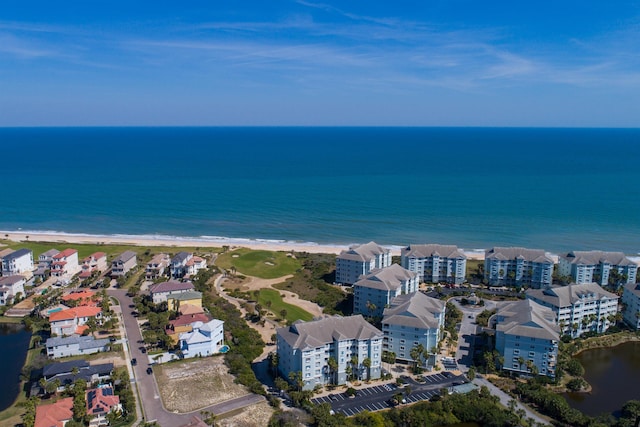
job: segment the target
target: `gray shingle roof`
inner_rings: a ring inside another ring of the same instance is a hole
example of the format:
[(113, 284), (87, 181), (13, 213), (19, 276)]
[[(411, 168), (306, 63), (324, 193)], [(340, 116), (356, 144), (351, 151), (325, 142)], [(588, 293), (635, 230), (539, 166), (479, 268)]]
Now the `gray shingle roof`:
[(527, 296), (532, 297), (550, 304), (556, 307), (567, 307), (579, 301), (591, 301), (600, 300), (604, 298), (611, 299), (618, 299), (618, 296), (605, 290), (596, 283), (590, 283), (578, 284), (572, 283), (566, 286), (556, 286), (546, 289), (530, 289), (526, 291)]
[(417, 273), (408, 270), (397, 264), (392, 264), (391, 266), (381, 269), (375, 269), (370, 271), (370, 273), (363, 277), (354, 284), (354, 286), (360, 286), (368, 288), (384, 290), (397, 290), (401, 285), (403, 281), (407, 281), (417, 277)]
[(424, 329), (431, 329), (439, 327), (438, 316), (445, 310), (445, 304), (443, 301), (430, 297), (420, 292), (403, 295), (394, 298), (391, 302), (390, 307), (385, 308), (383, 315), (383, 324), (403, 325), (405, 326)]
[(555, 316), (552, 310), (537, 303), (531, 300), (522, 300), (507, 304), (499, 309), (496, 317), (505, 319), (497, 323), (496, 330), (511, 335), (516, 335), (557, 341), (559, 338), (560, 330), (559, 326), (555, 324)]
[(485, 251), (485, 259), (513, 260), (519, 258), (529, 262), (546, 263), (554, 264), (554, 260), (549, 256), (548, 256), (544, 250), (536, 249), (529, 249), (518, 247), (495, 247)]
[(176, 254), (170, 261), (174, 264), (183, 264), (192, 254), (188, 252), (181, 251)]
[(52, 257), (60, 253), (60, 251), (56, 249), (51, 249), (41, 254), (41, 256), (50, 257)]
[(21, 281), (25, 281), (25, 277), (18, 275), (14, 275), (10, 276), (0, 277), (0, 286), (10, 286)]
[(13, 260), (32, 253), (31, 249), (26, 249), (22, 248), (24, 249), (19, 249), (5, 256), (4, 255), (4, 260)]
[(631, 292), (638, 297), (640, 297), (640, 283), (628, 283), (624, 285), (626, 290), (627, 290)]
[(350, 260), (361, 261), (365, 262), (370, 261), (377, 256), (390, 252), (390, 249), (381, 246), (372, 241), (368, 243), (358, 246), (352, 246), (349, 250), (341, 252), (338, 258)]
[(466, 255), (455, 245), (425, 244), (414, 244), (404, 248), (400, 251), (403, 257), (428, 258), (436, 255), (440, 257), (451, 258), (462, 258), (466, 259)]
[(368, 340), (383, 337), (383, 333), (379, 330), (370, 324), (360, 315), (346, 317), (334, 316), (308, 322), (297, 321), (289, 327), (277, 329), (277, 334), (287, 341), (292, 348), (301, 349), (314, 348), (334, 342), (334, 340)]
[(114, 259), (113, 262), (122, 262), (124, 263), (137, 256), (136, 252), (127, 250)]
[(572, 264), (596, 265), (602, 263), (606, 263), (619, 266), (637, 266), (637, 264), (630, 260), (624, 253), (620, 252), (590, 251), (572, 251), (563, 256), (564, 259)]
[(183, 282), (171, 281), (169, 282), (164, 282), (155, 284), (150, 286), (149, 290), (151, 294), (158, 293), (169, 292), (181, 290), (194, 290), (194, 285), (190, 282)]
[(202, 293), (197, 291), (187, 291), (174, 295), (172, 295), (168, 298), (172, 299), (177, 300), (184, 300), (197, 299), (202, 298)]
[(55, 337), (47, 339), (46, 343), (46, 347), (55, 347), (63, 345), (73, 345), (78, 344), (80, 350), (84, 350), (94, 348), (101, 348), (109, 344), (109, 339), (95, 339), (90, 336), (85, 336), (74, 335), (67, 337)]

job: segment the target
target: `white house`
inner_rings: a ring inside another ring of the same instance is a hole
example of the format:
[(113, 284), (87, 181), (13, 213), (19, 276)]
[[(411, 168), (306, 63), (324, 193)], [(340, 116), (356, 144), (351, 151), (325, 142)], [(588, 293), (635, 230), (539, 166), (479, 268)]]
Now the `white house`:
[(20, 249), (10, 253), (2, 258), (2, 276), (10, 276), (23, 274), (34, 270), (33, 253), (30, 249)]
[(53, 262), (53, 256), (57, 255), (60, 251), (56, 249), (51, 249), (39, 255), (38, 259), (38, 263), (34, 276), (41, 279), (41, 280), (45, 280), (50, 272), (51, 266)]
[(450, 283), (460, 284), (464, 282), (465, 278), (467, 257), (457, 246), (453, 245), (425, 244), (419, 245), (409, 245), (401, 250), (401, 265), (408, 270), (416, 272), (422, 281), (429, 283), (449, 282)]
[(93, 272), (104, 272), (108, 267), (107, 261), (107, 257), (106, 253), (102, 252), (96, 252), (85, 258), (81, 266), (81, 272), (79, 276), (81, 278), (86, 278), (90, 277)]
[(189, 282), (184, 282), (171, 281), (154, 284), (150, 286), (149, 290), (153, 303), (158, 304), (162, 302), (167, 302), (168, 296), (186, 292), (193, 291), (194, 287), (193, 283)]
[(3, 306), (11, 302), (16, 296), (16, 295), (21, 294), (24, 298), (25, 294), (24, 287), (26, 280), (24, 276), (18, 275), (13, 275), (15, 276), (0, 277), (0, 306)]
[(353, 246), (346, 251), (342, 251), (336, 259), (336, 274), (335, 283), (342, 284), (350, 285), (355, 283), (363, 275), (367, 274), (374, 269), (381, 269), (391, 265), (391, 250), (378, 245), (374, 242), (370, 242), (359, 246)]
[[(346, 317), (334, 316), (308, 322), (296, 321), (290, 327), (276, 329), (277, 338), (278, 369), (283, 378), (288, 379), (291, 372), (301, 372), (304, 390), (312, 390), (315, 386), (332, 383), (343, 384), (347, 381), (347, 367), (350, 367), (356, 376), (362, 378), (379, 378), (381, 373), (382, 332), (367, 322), (361, 315)], [(336, 361), (337, 369), (332, 373), (328, 363), (330, 358)]]
[(55, 277), (70, 277), (79, 272), (78, 254), (77, 250), (69, 248), (62, 251), (53, 256), (51, 266), (51, 275)]
[(187, 273), (187, 263), (193, 258), (193, 254), (188, 252), (181, 251), (176, 254), (171, 260), (170, 265), (170, 274), (173, 279), (180, 278), (184, 277)]
[(544, 250), (515, 247), (495, 247), (485, 251), (484, 277), (490, 286), (499, 286), (503, 285), (512, 286), (526, 286), (538, 289), (551, 286), (554, 265), (554, 261)]
[(127, 250), (114, 259), (111, 264), (111, 277), (117, 277), (126, 275), (129, 271), (137, 266), (137, 256), (136, 252)]
[(47, 339), (46, 343), (47, 355), (51, 358), (58, 358), (72, 356), (91, 354), (108, 351), (110, 342), (109, 339), (96, 339), (91, 336), (72, 335), (67, 337), (54, 337)]
[(623, 306), (625, 307), (623, 315), (625, 322), (634, 329), (640, 329), (640, 284), (636, 283), (627, 283), (624, 287), (622, 298)]
[(390, 304), (391, 300), (399, 295), (414, 293), (418, 290), (418, 274), (404, 268), (397, 264), (392, 264), (391, 266), (381, 269), (374, 269), (354, 283), (354, 314), (362, 314), (372, 317), (381, 317), (383, 313), (384, 308)]
[(445, 316), (445, 302), (428, 296), (420, 292), (403, 295), (394, 298), (388, 308), (384, 309), (382, 324), (384, 337), (383, 350), (395, 353), (398, 360), (412, 361), (410, 353), (413, 348), (420, 345), (429, 352), (439, 344), (441, 330), (444, 326)]
[(49, 314), (49, 320), (51, 328), (51, 334), (59, 336), (67, 336), (75, 334), (82, 334), (87, 328), (86, 324), (89, 318), (95, 318), (99, 323), (102, 319), (102, 311), (100, 307), (92, 306), (79, 306), (74, 308), (70, 308)]
[(625, 253), (619, 252), (589, 251), (572, 251), (563, 256), (559, 257), (559, 274), (563, 276), (570, 276), (576, 284), (589, 283), (594, 282), (602, 286), (608, 285), (611, 280), (612, 284), (636, 283), (638, 265), (626, 257)]
[(155, 255), (147, 264), (145, 270), (145, 280), (154, 280), (164, 275), (165, 271), (168, 266), (170, 262), (170, 258), (168, 254), (161, 253)]
[(184, 277), (190, 278), (194, 276), (201, 270), (207, 268), (207, 263), (205, 259), (194, 255), (191, 259), (188, 260), (185, 266), (186, 273)]
[(494, 318), (496, 334), (496, 349), (504, 359), (502, 369), (520, 374), (528, 375), (536, 371), (540, 375), (555, 377), (556, 369), (560, 328), (556, 323), (556, 316), (552, 309), (541, 305), (531, 300), (524, 300), (509, 303), (499, 308)]
[(191, 332), (184, 332), (179, 335), (179, 346), (184, 358), (190, 358), (199, 356), (203, 357), (218, 353), (224, 345), (224, 322), (218, 319), (214, 319), (206, 323), (198, 321), (193, 323)]
[(567, 334), (574, 338), (578, 337), (585, 332), (590, 331), (601, 333), (606, 331), (614, 322), (618, 309), (618, 296), (603, 289), (595, 283), (586, 283), (584, 284), (570, 284), (566, 286), (559, 286), (543, 289), (529, 289), (526, 293), (526, 297), (552, 310), (556, 316), (556, 321), (560, 328), (562, 334)]

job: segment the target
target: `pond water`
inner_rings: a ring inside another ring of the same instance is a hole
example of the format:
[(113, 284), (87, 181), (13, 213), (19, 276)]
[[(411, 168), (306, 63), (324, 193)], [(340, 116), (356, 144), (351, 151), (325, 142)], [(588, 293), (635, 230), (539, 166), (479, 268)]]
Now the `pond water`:
[(19, 392), (19, 379), (21, 370), (24, 364), (30, 341), (31, 333), (21, 325), (7, 324), (0, 324), (0, 365), (3, 369), (0, 369), (0, 412), (12, 405)]
[(596, 416), (602, 413), (615, 413), (620, 410), (623, 404), (630, 400), (640, 400), (640, 342), (628, 342), (612, 348), (603, 348), (588, 350), (581, 353), (576, 357), (585, 368), (585, 378), (592, 386), (592, 393), (566, 393), (565, 397), (570, 405), (588, 415)]

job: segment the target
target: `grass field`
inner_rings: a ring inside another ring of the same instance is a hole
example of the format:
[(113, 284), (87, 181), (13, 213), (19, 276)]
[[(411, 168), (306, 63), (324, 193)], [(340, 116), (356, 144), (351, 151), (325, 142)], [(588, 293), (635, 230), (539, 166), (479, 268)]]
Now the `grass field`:
[(216, 261), (216, 265), (227, 270), (235, 267), (236, 271), (242, 274), (267, 279), (276, 278), (295, 273), (301, 266), (298, 260), (289, 256), (283, 252), (277, 252), (261, 250), (254, 250), (242, 248), (219, 255)]
[(311, 321), (313, 318), (312, 314), (301, 308), (291, 304), (285, 303), (280, 295), (279, 291), (271, 289), (261, 289), (258, 291), (254, 291), (257, 296), (258, 302), (265, 308), (279, 316), (282, 310), (286, 310), (286, 320), (290, 322), (297, 320)]

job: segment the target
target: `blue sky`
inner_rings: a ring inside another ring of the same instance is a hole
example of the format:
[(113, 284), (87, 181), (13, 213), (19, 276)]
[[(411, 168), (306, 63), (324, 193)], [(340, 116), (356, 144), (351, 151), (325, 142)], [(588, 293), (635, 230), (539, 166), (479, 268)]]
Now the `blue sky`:
[(636, 127), (640, 126), (640, 3), (636, 1), (444, 1), (342, 2), (288, 1), (131, 1), (66, 0), (62, 2), (19, 0), (3, 0), (0, 10), (0, 126), (193, 125), (303, 125)]

